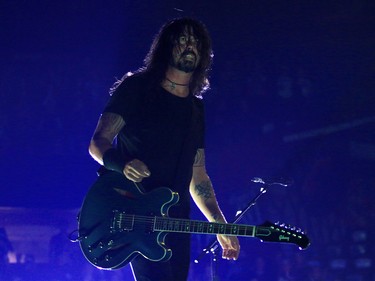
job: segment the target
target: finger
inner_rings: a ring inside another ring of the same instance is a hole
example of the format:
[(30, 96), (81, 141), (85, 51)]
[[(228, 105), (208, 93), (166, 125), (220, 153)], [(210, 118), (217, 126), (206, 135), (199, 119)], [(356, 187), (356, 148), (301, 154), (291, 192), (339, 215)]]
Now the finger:
[(236, 260), (237, 260), (238, 256), (236, 253), (236, 252), (229, 250), (223, 258), (229, 260), (233, 260), (231, 259)]
[(124, 173), (126, 177), (130, 180), (135, 182), (139, 182), (142, 181), (143, 177), (133, 171), (130, 171), (128, 168)]
[(128, 173), (125, 174), (125, 175), (127, 179), (128, 179), (134, 182), (141, 182), (142, 180), (142, 178), (135, 177), (132, 175)]
[(223, 252), (223, 256), (222, 254), (223, 259), (226, 259), (231, 260), (229, 259), (237, 260), (239, 255), (239, 251), (235, 249), (224, 249)]
[(139, 168), (134, 167), (129, 165), (127, 168), (127, 172), (130, 174), (132, 174), (139, 177), (140, 175), (141, 177), (141, 172), (137, 169)]
[(223, 253), (223, 259), (225, 259), (230, 260), (232, 257), (232, 255), (230, 251), (231, 250), (227, 250), (227, 251)]
[(145, 168), (141, 169), (140, 171), (138, 171), (142, 177), (146, 177), (150, 176), (151, 173), (149, 172), (147, 168)]
[(148, 169), (144, 165), (140, 166), (135, 166), (129, 165), (128, 167), (128, 171), (133, 174), (142, 177), (146, 177), (150, 176), (150, 173)]
[(237, 260), (239, 256), (239, 250), (231, 250), (229, 254), (230, 259)]

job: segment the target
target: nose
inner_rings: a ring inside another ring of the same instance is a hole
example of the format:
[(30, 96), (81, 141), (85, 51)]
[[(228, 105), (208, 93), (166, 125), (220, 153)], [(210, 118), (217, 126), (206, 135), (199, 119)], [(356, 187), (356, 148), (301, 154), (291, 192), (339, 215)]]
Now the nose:
[(195, 45), (195, 39), (191, 37), (190, 36), (186, 42), (187, 48), (193, 49)]

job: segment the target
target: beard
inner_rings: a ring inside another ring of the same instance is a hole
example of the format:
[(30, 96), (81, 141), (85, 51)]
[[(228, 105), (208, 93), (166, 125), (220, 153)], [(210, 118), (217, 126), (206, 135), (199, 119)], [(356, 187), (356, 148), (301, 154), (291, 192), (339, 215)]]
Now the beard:
[[(196, 61), (197, 60), (196, 55), (192, 52), (185, 52), (181, 54), (181, 55), (178, 59), (176, 58), (172, 58), (172, 61), (171, 65), (177, 69), (186, 73), (190, 73), (194, 71), (195, 70), (197, 66)], [(193, 55), (194, 57), (194, 59), (189, 59), (188, 60), (187, 55)]]

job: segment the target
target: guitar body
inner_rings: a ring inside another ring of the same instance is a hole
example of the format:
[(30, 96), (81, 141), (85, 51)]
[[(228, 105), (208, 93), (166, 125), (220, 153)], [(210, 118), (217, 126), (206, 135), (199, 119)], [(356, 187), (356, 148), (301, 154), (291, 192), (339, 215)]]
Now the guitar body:
[[(137, 185), (116, 172), (108, 172), (98, 178), (85, 197), (79, 216), (79, 239), (81, 250), (88, 261), (95, 266), (102, 269), (117, 269), (127, 264), (136, 256), (140, 254), (152, 261), (164, 261), (170, 259), (172, 252), (164, 246), (164, 239), (168, 232), (161, 232), (153, 231), (153, 216), (163, 217), (168, 215), (168, 209), (179, 201), (178, 194), (173, 192), (169, 189), (163, 187), (144, 194)], [(133, 219), (132, 215), (137, 215)]]

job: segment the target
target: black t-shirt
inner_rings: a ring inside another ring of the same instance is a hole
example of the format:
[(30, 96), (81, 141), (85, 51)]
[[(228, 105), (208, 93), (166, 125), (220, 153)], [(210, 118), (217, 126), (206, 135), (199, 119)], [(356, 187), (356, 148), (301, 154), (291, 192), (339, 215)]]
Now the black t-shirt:
[(191, 95), (185, 98), (178, 97), (170, 93), (160, 86), (152, 87), (146, 76), (141, 74), (127, 77), (118, 87), (110, 99), (104, 111), (121, 115), (125, 122), (125, 126), (117, 136), (117, 147), (126, 159), (138, 159), (144, 162), (151, 172), (151, 176), (142, 180), (142, 186), (146, 191), (163, 186), (168, 187), (180, 194), (180, 204), (184, 205), (183, 212), (174, 215), (187, 216), (189, 197), (188, 187), (191, 179), (193, 162), (197, 149), (204, 147), (204, 124), (203, 101)]

